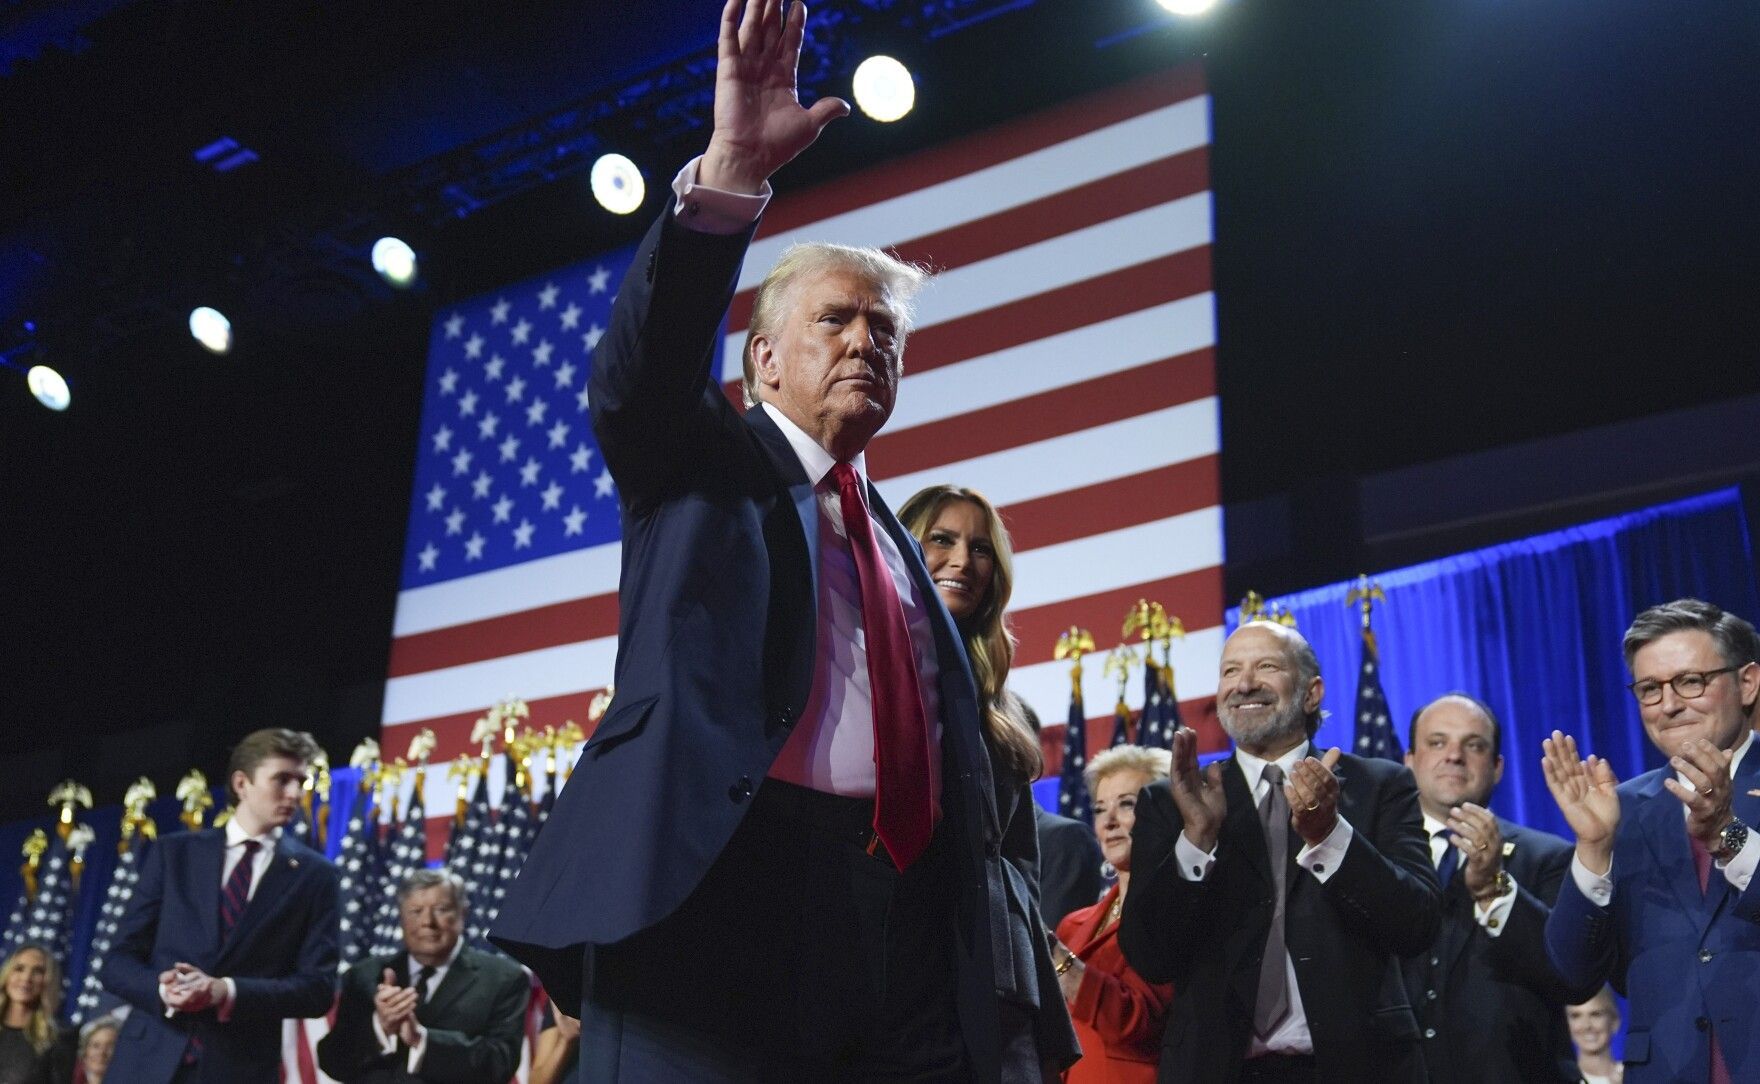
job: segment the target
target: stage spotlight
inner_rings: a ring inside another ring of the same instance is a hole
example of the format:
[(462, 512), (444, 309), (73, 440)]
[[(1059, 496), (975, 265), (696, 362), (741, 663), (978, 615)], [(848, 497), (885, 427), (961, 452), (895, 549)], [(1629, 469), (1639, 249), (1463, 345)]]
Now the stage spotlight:
[(893, 122), (908, 114), (914, 105), (915, 91), (912, 77), (908, 69), (896, 59), (882, 54), (865, 59), (856, 69), (853, 79), (853, 94), (857, 105), (868, 117), (881, 122)]
[(27, 371), (27, 384), (34, 397), (44, 406), (52, 410), (61, 411), (67, 409), (71, 401), (71, 392), (65, 380), (56, 370), (44, 365), (35, 365)]
[(397, 238), (387, 236), (376, 241), (371, 250), (371, 262), (374, 269), (393, 287), (404, 289), (413, 284), (417, 275), (417, 256), (409, 245)]
[(233, 341), (231, 324), (223, 314), (211, 307), (203, 306), (192, 310), (189, 319), (189, 328), (192, 335), (203, 347), (216, 354), (226, 354), (230, 349)]
[(621, 154), (609, 153), (598, 158), (592, 167), (590, 175), (590, 185), (595, 198), (606, 210), (622, 215), (629, 214), (639, 209), (645, 197), (645, 183), (641, 172), (634, 162)]
[(1173, 14), (1185, 16), (1193, 16), (1202, 14), (1215, 6), (1216, 0), (1157, 0), (1161, 7)]

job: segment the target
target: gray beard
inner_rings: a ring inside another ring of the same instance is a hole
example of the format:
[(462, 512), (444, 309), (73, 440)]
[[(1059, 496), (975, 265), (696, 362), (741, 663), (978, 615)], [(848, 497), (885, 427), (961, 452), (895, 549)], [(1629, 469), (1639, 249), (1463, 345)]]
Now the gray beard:
[(1224, 729), (1237, 745), (1265, 746), (1283, 737), (1306, 734), (1306, 717), (1299, 702), (1292, 700), (1280, 711), (1258, 724), (1250, 723), (1237, 717), (1235, 708), (1218, 703), (1218, 717)]

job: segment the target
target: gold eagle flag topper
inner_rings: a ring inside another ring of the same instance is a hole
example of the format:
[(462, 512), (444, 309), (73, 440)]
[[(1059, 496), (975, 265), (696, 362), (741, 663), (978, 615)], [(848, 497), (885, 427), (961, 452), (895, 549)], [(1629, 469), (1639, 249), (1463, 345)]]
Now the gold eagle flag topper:
[(149, 778), (143, 776), (126, 790), (124, 800), (124, 810), (121, 825), (121, 837), (118, 844), (118, 855), (128, 852), (136, 835), (147, 841), (155, 840), (157, 835), (156, 823), (146, 812), (147, 805), (158, 797), (156, 787)]
[(1076, 626), (1072, 626), (1059, 635), (1054, 651), (1054, 659), (1060, 661), (1068, 657), (1072, 662), (1071, 676), (1072, 686), (1072, 697), (1079, 700), (1082, 695), (1082, 657), (1096, 649), (1095, 641), (1089, 631)]
[(35, 829), (27, 838), (22, 847), (22, 854), (25, 860), (20, 869), (28, 897), (34, 901), (38, 892), (38, 872), (42, 856), (49, 849), (48, 834), (41, 829)]
[(74, 826), (75, 807), (80, 806), (88, 810), (92, 808), (93, 802), (91, 793), (88, 788), (70, 779), (60, 783), (49, 794), (48, 805), (59, 810), (56, 831), (64, 843), (68, 840)]
[(183, 810), (179, 819), (192, 831), (202, 828), (203, 812), (214, 804), (205, 775), (198, 769), (191, 769), (178, 783), (175, 794), (183, 802)]
[(1377, 648), (1374, 632), (1371, 627), (1371, 611), (1376, 602), (1386, 604), (1386, 595), (1379, 584), (1370, 580), (1365, 573), (1358, 577), (1356, 585), (1346, 594), (1345, 607), (1360, 606), (1362, 633), (1365, 641), (1372, 650)]

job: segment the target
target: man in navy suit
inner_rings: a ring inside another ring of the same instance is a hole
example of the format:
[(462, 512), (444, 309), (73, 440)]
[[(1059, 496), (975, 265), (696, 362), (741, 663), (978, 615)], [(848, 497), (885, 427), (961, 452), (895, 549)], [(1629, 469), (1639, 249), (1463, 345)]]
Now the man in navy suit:
[(594, 362), (590, 398), (594, 428), (619, 490), (624, 525), (616, 699), (589, 742), (492, 929), (492, 939), (535, 970), (559, 1005), (581, 1007), (583, 1081), (840, 1079), (999, 1080), (998, 998), (1037, 1004), (1034, 970), (1008, 939), (998, 832), (970, 667), (915, 545), (868, 482), (862, 450), (892, 412), (918, 271), (876, 251), (805, 245), (786, 253), (757, 293), (745, 353), (748, 412), (729, 404), (712, 366), (721, 325), (773, 173), (849, 107), (832, 98), (803, 109), (793, 93), (805, 9), (776, 0), (728, 0), (720, 33), (713, 131), (707, 152), (679, 173), (671, 203), (639, 249)]
[(331, 1006), (337, 969), (339, 904), (337, 875), (328, 862), (283, 830), (296, 814), (308, 766), (319, 750), (309, 736), (284, 729), (265, 729), (246, 736), (230, 756), (229, 778), (236, 805), (226, 827), (165, 836), (152, 846), (100, 977), (106, 988), (133, 1006), (119, 1036), (114, 1061), (117, 1076), (145, 1084), (242, 1084), (277, 1081), (284, 1019), (323, 1015)]
[(1747, 826), (1760, 823), (1760, 755), (1752, 750), (1760, 696), (1760, 641), (1749, 622), (1698, 599), (1682, 599), (1642, 611), (1624, 636), (1624, 652), (1644, 729), (1669, 763), (1620, 785), (1601, 757), (1580, 758), (1575, 740), (1556, 731), (1543, 744), (1546, 782), (1576, 835), (1575, 857), (1546, 929), (1548, 954), (1569, 983), (1591, 989), (1606, 978), (1629, 999), (1628, 1029), (1624, 1049), (1627, 1084), (1688, 1081), (1715, 1084), (1760, 1079), (1760, 1044), (1753, 1027), (1754, 1006), (1760, 1003), (1760, 890), (1752, 883), (1760, 846)]

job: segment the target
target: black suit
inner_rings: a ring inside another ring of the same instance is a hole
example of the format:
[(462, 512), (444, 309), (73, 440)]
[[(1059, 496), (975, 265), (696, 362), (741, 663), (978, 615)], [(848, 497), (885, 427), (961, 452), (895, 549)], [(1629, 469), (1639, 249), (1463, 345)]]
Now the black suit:
[(428, 1031), (419, 1073), (409, 1075), (407, 1049), (385, 1055), (373, 1028), (375, 992), (386, 967), (395, 971), (398, 986), (409, 985), (407, 954), (368, 958), (352, 966), (344, 977), (334, 1027), (318, 1044), (319, 1067), (344, 1084), (387, 1084), (418, 1080), (440, 1084), (498, 1084), (511, 1079), (518, 1066), (531, 985), (524, 971), (508, 959), (468, 948), (460, 950), (441, 982), (418, 1008), (416, 1018)]
[(1036, 803), (1033, 807), (1039, 847), (1040, 889), (1041, 910), (1048, 925), (1053, 928), (1069, 913), (1092, 905), (1106, 888), (1101, 869), (1104, 859), (1092, 828), (1080, 821), (1050, 813)]
[[(1438, 928), (1438, 889), (1423, 832), (1415, 782), (1404, 765), (1344, 755), (1335, 770), (1340, 780), (1339, 812), (1355, 833), (1340, 865), (1323, 883), (1295, 862), (1304, 842), (1289, 832), (1285, 934), (1322, 1081), (1423, 1082), (1424, 1076), (1416, 1023), (1396, 959), (1428, 947)], [(1131, 965), (1149, 982), (1173, 982), (1175, 989), (1160, 1062), (1161, 1081), (1229, 1081), (1239, 1074), (1249, 1046), (1257, 984), (1274, 902), (1266, 844), (1251, 791), (1237, 762), (1229, 760), (1222, 773), (1228, 808), (1219, 836), (1215, 863), (1204, 881), (1189, 881), (1180, 875), (1174, 849), (1183, 824), (1166, 784), (1148, 786), (1140, 795), (1133, 838), (1133, 877), (1120, 926), (1119, 941)]]
[(1550, 967), (1544, 941), (1545, 923), (1571, 862), (1573, 846), (1560, 838), (1497, 818), (1504, 842), (1503, 867), (1518, 884), (1518, 894), (1496, 938), (1478, 924), (1462, 871), (1457, 871), (1442, 894), (1443, 928), (1429, 950), (1403, 962), (1407, 985), (1418, 1015), (1429, 1078), (1434, 1084), (1577, 1082), (1580, 1078), (1562, 1006), (1583, 1001), (1595, 991), (1571, 991)]

